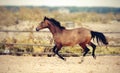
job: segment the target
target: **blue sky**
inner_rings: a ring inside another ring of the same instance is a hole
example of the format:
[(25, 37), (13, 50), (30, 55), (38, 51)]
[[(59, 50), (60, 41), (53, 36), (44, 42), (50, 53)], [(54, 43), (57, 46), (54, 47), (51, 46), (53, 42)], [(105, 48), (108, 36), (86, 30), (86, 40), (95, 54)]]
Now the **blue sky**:
[(0, 0), (0, 5), (13, 5), (20, 6), (25, 5), (40, 6), (85, 6), (92, 7), (96, 6), (111, 7), (120, 7), (120, 0)]

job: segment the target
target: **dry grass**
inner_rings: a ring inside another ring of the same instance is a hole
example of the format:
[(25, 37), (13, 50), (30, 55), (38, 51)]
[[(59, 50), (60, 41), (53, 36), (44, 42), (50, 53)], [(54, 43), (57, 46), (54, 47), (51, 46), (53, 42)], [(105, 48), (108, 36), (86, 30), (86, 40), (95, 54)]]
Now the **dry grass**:
[[(83, 12), (81, 13), (79, 12), (66, 14), (64, 13), (60, 13), (60, 12), (56, 10), (57, 11), (49, 11), (45, 9), (37, 8), (38, 7), (34, 8), (20, 7), (18, 11), (14, 11), (14, 9), (12, 10), (13, 9), (8, 10), (8, 9), (2, 6), (0, 6), (0, 25), (7, 26), (9, 26), (14, 24), (19, 23), (20, 20), (24, 20), (25, 22), (25, 20), (34, 21), (40, 21), (42, 20), (44, 16), (46, 16), (50, 17), (55, 18), (60, 21), (62, 22), (69, 21), (75, 22), (79, 24), (81, 24), (83, 22), (95, 22), (104, 23), (108, 23), (117, 19), (120, 19), (120, 15), (119, 13), (117, 14), (110, 13), (104, 14), (97, 13), (93, 12), (87, 13)], [(65, 18), (66, 17), (68, 18)]]

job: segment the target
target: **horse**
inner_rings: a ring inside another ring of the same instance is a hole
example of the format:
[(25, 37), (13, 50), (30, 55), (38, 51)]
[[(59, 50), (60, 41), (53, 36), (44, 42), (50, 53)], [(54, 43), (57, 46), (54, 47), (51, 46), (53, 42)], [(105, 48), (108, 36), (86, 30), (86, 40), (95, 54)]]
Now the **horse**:
[(60, 22), (56, 20), (53, 18), (49, 18), (45, 16), (42, 22), (41, 21), (37, 27), (36, 26), (36, 31), (38, 31), (42, 29), (47, 28), (49, 29), (53, 36), (54, 41), (55, 45), (52, 49), (55, 55), (56, 53), (60, 59), (61, 58), (62, 60), (66, 60), (66, 59), (62, 57), (59, 53), (59, 52), (63, 46), (73, 46), (77, 44), (79, 44), (79, 47), (80, 45), (83, 49), (84, 50), (82, 58), (83, 56), (84, 58), (89, 51), (89, 48), (86, 46), (87, 44), (91, 46), (93, 48), (92, 53), (93, 58), (97, 58), (96, 57), (95, 53), (96, 45), (90, 41), (93, 39), (93, 41), (95, 37), (97, 42), (99, 45), (99, 41), (100, 42), (105, 45), (108, 45), (108, 42), (104, 34), (100, 32), (94, 31), (84, 28), (67, 29), (65, 27), (61, 26)]

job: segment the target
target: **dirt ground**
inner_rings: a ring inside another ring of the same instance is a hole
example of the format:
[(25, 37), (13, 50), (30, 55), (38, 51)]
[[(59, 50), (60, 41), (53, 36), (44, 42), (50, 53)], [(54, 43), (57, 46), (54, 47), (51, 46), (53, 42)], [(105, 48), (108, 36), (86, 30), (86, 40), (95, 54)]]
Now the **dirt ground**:
[(7, 56), (0, 56), (0, 73), (120, 73), (120, 56), (97, 56), (97, 59), (96, 60), (91, 57), (92, 56), (87, 56), (84, 58), (84, 62), (80, 64), (81, 57), (66, 57), (67, 61), (64, 61), (60, 59), (57, 57), (39, 57), (23, 56), (11, 56), (5, 55)]

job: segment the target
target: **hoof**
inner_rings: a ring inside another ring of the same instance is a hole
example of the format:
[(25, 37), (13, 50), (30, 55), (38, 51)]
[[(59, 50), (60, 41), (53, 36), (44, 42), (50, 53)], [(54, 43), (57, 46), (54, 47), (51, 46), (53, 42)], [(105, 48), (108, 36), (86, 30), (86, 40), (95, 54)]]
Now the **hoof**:
[(93, 56), (94, 59), (96, 59), (96, 56)]
[(77, 62), (80, 64), (85, 61), (83, 60), (82, 58), (80, 62)]
[(66, 58), (62, 59), (65, 61), (66, 61)]
[(82, 57), (80, 62), (77, 63), (81, 64), (83, 61), (84, 63), (84, 57)]

